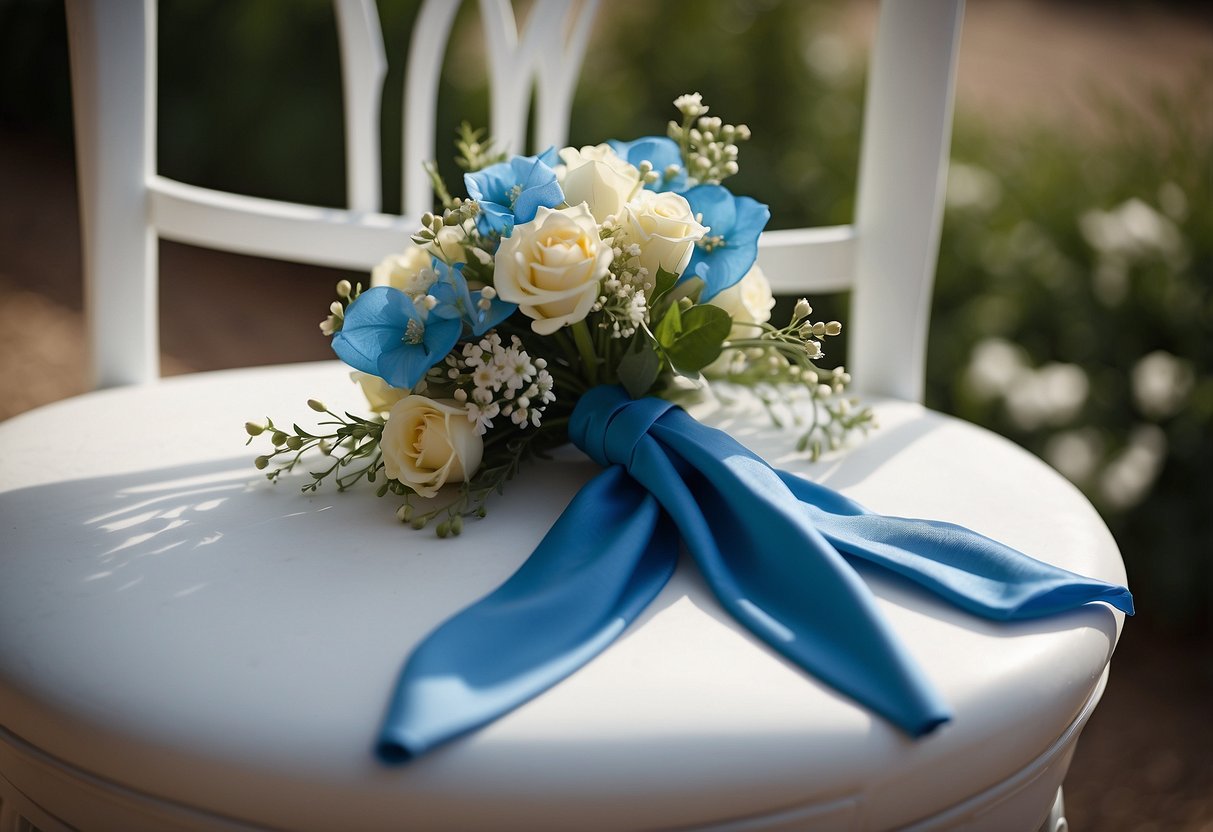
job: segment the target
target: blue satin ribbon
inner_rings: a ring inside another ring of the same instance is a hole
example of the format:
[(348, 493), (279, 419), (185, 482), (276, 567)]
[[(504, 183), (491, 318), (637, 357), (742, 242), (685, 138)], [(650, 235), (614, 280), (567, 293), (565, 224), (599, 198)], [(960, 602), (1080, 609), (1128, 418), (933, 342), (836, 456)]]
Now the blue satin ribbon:
[(1128, 590), (1043, 563), (953, 523), (879, 516), (831, 489), (775, 469), (723, 432), (703, 425), (672, 404), (655, 398), (633, 400), (619, 387), (597, 387), (580, 398), (570, 422), (570, 440), (607, 469), (585, 485), (522, 567), (497, 590), (443, 623), (416, 648), (403, 669), (378, 741), (377, 752), (384, 762), (400, 763), (495, 720), (568, 676), (609, 646), (657, 595), (673, 573), (682, 542), (725, 610), (782, 656), (916, 737), (949, 720), (949, 709), (889, 629), (853, 564), (860, 560), (897, 573), (973, 614), (997, 620), (1030, 619), (1100, 600), (1132, 615), (1132, 598)]

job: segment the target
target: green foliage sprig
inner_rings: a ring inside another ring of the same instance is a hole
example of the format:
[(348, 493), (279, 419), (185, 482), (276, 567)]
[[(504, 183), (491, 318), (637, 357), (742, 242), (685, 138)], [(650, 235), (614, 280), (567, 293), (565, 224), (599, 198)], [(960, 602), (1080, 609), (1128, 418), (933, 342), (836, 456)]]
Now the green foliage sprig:
[[(362, 418), (349, 413), (342, 416), (327, 409), (324, 404), (313, 399), (307, 405), (314, 411), (328, 415), (331, 419), (318, 424), (332, 428), (329, 432), (312, 433), (293, 423), (290, 431), (281, 429), (268, 417), (264, 424), (250, 421), (244, 426), (249, 438), (246, 444), (251, 443), (255, 437), (267, 435), (273, 447), (269, 453), (258, 456), (254, 461), (256, 468), (266, 471), (267, 480), (276, 481), (282, 474), (293, 472), (307, 452), (315, 450), (333, 460), (327, 469), (310, 472), (312, 480), (301, 488), (305, 492), (316, 492), (323, 481), (331, 476), (339, 491), (345, 491), (363, 479), (374, 484), (381, 476), (383, 465), (379, 444), (383, 426), (383, 421)], [(394, 480), (387, 480), (380, 488), (380, 496), (390, 491), (402, 495), (407, 488)], [(278, 460), (277, 467), (270, 468)], [(363, 461), (361, 467), (354, 466)]]

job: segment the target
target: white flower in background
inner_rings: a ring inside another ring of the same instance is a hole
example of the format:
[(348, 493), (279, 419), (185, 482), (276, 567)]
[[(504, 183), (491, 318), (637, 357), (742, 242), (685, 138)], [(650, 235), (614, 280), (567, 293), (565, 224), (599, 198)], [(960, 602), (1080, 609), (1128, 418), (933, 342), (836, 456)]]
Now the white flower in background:
[(756, 263), (739, 282), (715, 295), (708, 303), (724, 309), (732, 318), (734, 325), (728, 337), (733, 340), (755, 336), (759, 331), (757, 327), (745, 326), (746, 323), (764, 323), (769, 321), (775, 302), (769, 283), (760, 267)]
[(1114, 508), (1123, 510), (1138, 504), (1147, 496), (1151, 487), (1161, 471), (1165, 460), (1167, 445), (1166, 435), (1161, 428), (1153, 425), (1140, 425), (1131, 432), (1128, 444), (1104, 469), (1099, 482), (1100, 493), (1104, 500)]
[[(1096, 297), (1110, 308), (1119, 304), (1128, 296), (1129, 265), (1143, 258), (1160, 257), (1173, 268), (1182, 268), (1189, 256), (1181, 231), (1173, 220), (1139, 199), (1131, 198), (1110, 211), (1092, 209), (1079, 217), (1079, 228), (1085, 240), (1099, 256), (1091, 276)], [(1187, 207), (1174, 204), (1183, 201), (1182, 191), (1164, 190), (1172, 209)]]
[(609, 241), (601, 241), (597, 224), (586, 205), (555, 210), (540, 206), (533, 221), (515, 227), (511, 236), (502, 241), (495, 258), (494, 281), (498, 296), (504, 301), (517, 304), (523, 313), (533, 319), (532, 328), (539, 335), (550, 335), (562, 327), (583, 320), (597, 299), (599, 282), (607, 273), (614, 255)]
[(983, 168), (953, 161), (949, 167), (945, 200), (948, 207), (956, 209), (973, 209), (985, 212), (997, 207), (1002, 195), (1002, 187), (997, 177), (989, 171)]
[(1027, 355), (1020, 347), (1004, 339), (993, 337), (984, 339), (974, 347), (965, 376), (966, 383), (979, 398), (986, 401), (1003, 396), (1028, 369)]
[(1012, 420), (1022, 429), (1031, 430), (1044, 425), (1063, 425), (1073, 420), (1086, 402), (1089, 390), (1089, 382), (1085, 371), (1076, 364), (1049, 363), (1036, 370), (1025, 373), (1005, 392), (1005, 405)]
[(607, 217), (620, 215), (624, 207), (642, 189), (641, 176), (637, 168), (622, 159), (606, 143), (601, 145), (562, 149), (559, 154), (563, 165), (558, 166), (556, 172), (567, 204), (573, 206), (585, 202), (597, 222), (602, 223)]
[(1062, 425), (1074, 419), (1086, 402), (1089, 390), (1089, 381), (1084, 370), (1076, 364), (1050, 363), (1036, 369), (1031, 368), (1026, 354), (1021, 348), (1000, 338), (990, 338), (982, 341), (974, 348), (965, 377), (967, 385), (982, 400), (1002, 399), (1010, 417), (1021, 429), (1030, 430), (1047, 425)]
[(432, 257), (426, 249), (416, 246), (411, 246), (402, 253), (390, 255), (373, 268), (371, 275), (371, 283), (373, 287), (386, 286), (400, 290), (413, 298), (424, 296), (437, 279), (437, 275), (432, 266)]
[(659, 267), (675, 274), (681, 275), (691, 257), (695, 245), (709, 230), (695, 218), (688, 202), (683, 196), (669, 192), (661, 193), (643, 190), (626, 207), (621, 225), (622, 242), (639, 246), (637, 265), (646, 270), (650, 280), (655, 278)]
[(1094, 473), (1103, 455), (1103, 443), (1097, 430), (1084, 428), (1060, 432), (1050, 437), (1044, 448), (1044, 457), (1048, 463), (1073, 482), (1081, 484), (1086, 482)]
[(408, 395), (393, 406), (384, 425), (380, 445), (387, 476), (411, 487), (421, 497), (433, 497), (443, 485), (467, 480), (479, 468), (483, 453), (483, 440), (468, 417), (466, 408), (453, 401), (434, 400), (418, 395)]
[(1131, 258), (1149, 254), (1161, 254), (1173, 263), (1182, 263), (1187, 257), (1181, 232), (1172, 220), (1137, 198), (1131, 198), (1111, 211), (1091, 210), (1079, 219), (1079, 227), (1088, 244), (1101, 254)]
[(388, 411), (400, 400), (410, 394), (409, 390), (391, 386), (385, 381), (377, 376), (355, 370), (351, 375), (351, 379), (359, 385), (368, 402), (370, 409), (376, 413), (383, 413)]
[(802, 53), (805, 62), (816, 75), (824, 79), (836, 82), (851, 73), (856, 64), (854, 51), (849, 42), (842, 36), (830, 33), (823, 33), (812, 36), (805, 46)]
[(1194, 373), (1189, 362), (1164, 351), (1154, 351), (1138, 360), (1132, 369), (1131, 378), (1133, 396), (1138, 406), (1147, 416), (1158, 418), (1169, 416), (1179, 411), (1185, 402), (1194, 382)]

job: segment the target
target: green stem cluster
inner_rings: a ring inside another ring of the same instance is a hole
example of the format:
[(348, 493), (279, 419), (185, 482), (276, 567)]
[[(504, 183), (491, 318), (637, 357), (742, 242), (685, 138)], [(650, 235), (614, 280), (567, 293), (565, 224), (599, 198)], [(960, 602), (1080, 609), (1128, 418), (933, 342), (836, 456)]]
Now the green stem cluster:
[[(254, 465), (265, 472), (268, 480), (275, 481), (283, 474), (292, 472), (300, 463), (304, 454), (316, 449), (333, 461), (325, 470), (309, 472), (312, 480), (301, 488), (305, 492), (316, 492), (323, 481), (332, 475), (339, 491), (345, 491), (363, 479), (370, 483), (376, 482), (384, 466), (379, 446), (383, 422), (365, 419), (346, 413), (344, 417), (332, 412), (316, 400), (308, 400), (309, 408), (333, 418), (319, 423), (323, 427), (332, 427), (329, 432), (310, 432), (293, 423), (290, 431), (282, 430), (268, 417), (265, 424), (250, 422), (244, 425), (251, 444), (253, 438), (267, 433), (274, 449), (255, 458)], [(380, 488), (380, 496), (390, 491), (401, 495), (408, 489), (396, 480), (386, 480)]]

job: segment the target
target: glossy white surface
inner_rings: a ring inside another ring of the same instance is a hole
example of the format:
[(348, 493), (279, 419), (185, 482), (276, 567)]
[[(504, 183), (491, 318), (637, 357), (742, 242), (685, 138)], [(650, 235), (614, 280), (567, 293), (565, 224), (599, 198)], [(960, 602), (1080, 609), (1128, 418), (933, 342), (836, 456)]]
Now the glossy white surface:
[[(401, 527), (392, 503), (367, 493), (300, 495), (295, 482), (267, 483), (252, 469), (240, 425), (258, 415), (308, 422), (307, 397), (359, 408), (359, 393), (338, 363), (197, 375), (81, 397), (0, 424), (0, 726), (40, 752), (136, 792), (250, 823), (297, 829), (376, 828), (413, 819), (431, 828), (616, 829), (682, 826), (838, 803), (840, 828), (880, 829), (911, 822), (962, 802), (1025, 767), (1059, 738), (1093, 692), (1114, 644), (1121, 617), (1102, 604), (1038, 622), (1002, 626), (973, 618), (914, 590), (872, 577), (881, 608), (955, 711), (955, 721), (918, 743), (783, 662), (728, 620), (686, 563), (650, 609), (605, 653), (565, 682), (487, 728), (405, 768), (384, 768), (371, 755), (375, 733), (397, 672), (411, 647), (441, 619), (495, 587), (518, 566), (595, 466), (573, 451), (531, 470), (455, 541)], [(811, 466), (790, 453), (791, 438), (735, 411), (702, 407), (695, 414), (729, 430), (776, 465), (808, 474), (883, 512), (956, 521), (1069, 569), (1123, 582), (1121, 559), (1106, 529), (1076, 490), (1034, 458), (984, 431), (903, 402), (880, 404), (881, 429), (845, 454)]]

